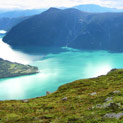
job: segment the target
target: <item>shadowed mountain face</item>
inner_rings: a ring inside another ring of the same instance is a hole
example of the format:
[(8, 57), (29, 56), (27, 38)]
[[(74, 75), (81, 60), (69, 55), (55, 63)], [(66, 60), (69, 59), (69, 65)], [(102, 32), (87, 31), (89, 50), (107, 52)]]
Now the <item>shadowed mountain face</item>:
[(62, 10), (54, 8), (50, 8), (50, 9), (38, 15), (32, 17), (20, 23), (11, 29), (4, 38), (3, 40), (7, 43), (14, 47), (15, 46), (32, 46), (37, 45), (42, 47), (47, 46), (55, 46), (59, 47), (64, 46), (68, 46), (73, 48), (91, 50), (107, 50), (111, 51), (122, 52), (123, 50), (122, 46), (123, 46), (122, 36), (123, 34), (122, 27), (123, 29), (123, 13), (104, 13), (92, 14), (84, 12), (82, 12), (76, 9), (68, 9)]
[(88, 20), (87, 19), (88, 23), (83, 30), (82, 28), (81, 33), (81, 34), (77, 36), (77, 38), (69, 45), (72, 47), (80, 49), (87, 49), (106, 50), (119, 52), (123, 52), (123, 47), (122, 49), (123, 43), (122, 37), (123, 35), (123, 13), (108, 13), (104, 14), (100, 14), (94, 15)]

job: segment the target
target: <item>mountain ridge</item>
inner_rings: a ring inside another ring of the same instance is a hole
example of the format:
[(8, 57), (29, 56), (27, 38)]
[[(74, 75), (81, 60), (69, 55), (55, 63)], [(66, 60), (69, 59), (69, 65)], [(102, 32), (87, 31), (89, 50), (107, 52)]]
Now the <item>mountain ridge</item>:
[(28, 18), (30, 17), (21, 17), (15, 18), (11, 18), (3, 17), (5, 18), (0, 18), (0, 30), (4, 30), (8, 31), (17, 24), (18, 24), (23, 21), (27, 19)]
[(0, 13), (0, 18), (16, 18), (20, 17), (31, 16), (42, 13), (44, 11), (46, 11), (46, 9), (34, 9), (30, 10), (32, 9), (28, 9), (26, 10), (14, 10), (3, 12)]
[(74, 8), (79, 9), (79, 10), (87, 12), (98, 13), (111, 12), (123, 12), (123, 9), (110, 8), (108, 7), (98, 5), (94, 4), (82, 4), (84, 5), (79, 5), (71, 7)]
[(50, 8), (50, 9), (38, 15), (33, 16), (30, 18), (20, 23), (12, 28), (6, 35), (3, 39), (3, 41), (9, 44), (13, 47), (15, 46), (19, 46), (28, 45), (26, 46), (37, 45), (42, 47), (45, 46), (51, 46), (62, 47), (66, 46), (79, 49), (90, 50), (106, 50), (116, 52), (123, 52), (122, 45), (123, 44), (122, 40), (123, 14), (123, 13), (91, 13), (83, 12), (79, 10), (75, 9), (72, 8), (63, 10), (52, 8)]

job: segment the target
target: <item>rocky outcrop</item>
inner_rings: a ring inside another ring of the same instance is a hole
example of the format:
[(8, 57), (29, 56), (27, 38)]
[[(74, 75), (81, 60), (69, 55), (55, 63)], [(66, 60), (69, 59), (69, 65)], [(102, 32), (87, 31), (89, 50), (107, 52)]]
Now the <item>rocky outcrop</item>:
[(123, 115), (123, 113), (116, 113), (118, 114), (114, 113), (108, 113), (103, 117), (106, 118), (114, 118), (118, 119), (122, 117)]

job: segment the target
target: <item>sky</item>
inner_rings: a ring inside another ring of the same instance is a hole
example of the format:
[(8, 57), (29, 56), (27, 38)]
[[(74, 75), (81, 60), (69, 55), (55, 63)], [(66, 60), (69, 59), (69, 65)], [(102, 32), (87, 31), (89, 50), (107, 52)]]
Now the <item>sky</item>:
[(123, 0), (0, 0), (0, 9), (27, 9), (42, 8), (57, 7), (71, 7), (76, 5), (85, 4), (95, 4), (108, 7), (113, 8), (123, 9)]

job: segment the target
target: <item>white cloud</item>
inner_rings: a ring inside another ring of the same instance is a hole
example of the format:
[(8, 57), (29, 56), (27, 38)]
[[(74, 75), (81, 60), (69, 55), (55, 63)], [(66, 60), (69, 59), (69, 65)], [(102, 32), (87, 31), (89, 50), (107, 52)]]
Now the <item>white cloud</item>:
[(123, 0), (0, 0), (0, 8), (6, 8), (11, 9), (16, 8), (21, 9), (25, 9), (40, 8), (58, 7), (70, 7), (75, 5), (84, 4), (96, 4), (106, 6), (108, 7), (121, 8), (123, 9)]

